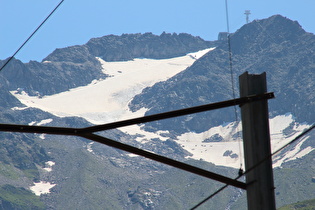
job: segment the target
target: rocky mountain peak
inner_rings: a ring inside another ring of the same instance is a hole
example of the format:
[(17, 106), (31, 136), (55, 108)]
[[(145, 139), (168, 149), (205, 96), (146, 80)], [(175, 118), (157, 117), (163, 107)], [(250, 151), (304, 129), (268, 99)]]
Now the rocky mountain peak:
[(0, 79), (5, 81), (1, 84), (6, 84), (10, 90), (15, 90), (23, 87), (24, 91), (31, 95), (50, 95), (88, 84), (93, 80), (106, 77), (102, 72), (100, 63), (95, 57), (99, 57), (107, 61), (124, 61), (142, 57), (158, 59), (174, 57), (184, 55), (188, 53), (214, 46), (215, 42), (205, 41), (199, 37), (195, 37), (189, 34), (182, 33), (178, 34), (174, 33), (172, 34), (163, 32), (161, 35), (155, 35), (151, 33), (140, 34), (140, 33), (135, 34), (109, 35), (98, 38), (93, 38), (84, 45), (77, 45), (64, 48), (56, 49), (41, 62), (32, 61), (25, 64), (17, 60), (12, 61)]
[[(256, 20), (250, 23), (243, 26), (231, 36), (231, 46), (234, 54), (246, 53), (247, 51), (250, 55), (254, 50), (256, 53), (269, 47), (272, 45), (281, 44), (284, 42), (289, 42), (293, 43), (298, 41), (306, 33), (297, 21), (293, 21), (287, 18), (280, 15), (275, 15), (269, 18), (260, 20)], [(252, 48), (253, 45), (256, 48)]]
[[(269, 18), (261, 20), (257, 20), (243, 26), (231, 36), (231, 45), (233, 66), (233, 70), (236, 77), (246, 71), (254, 74), (258, 74), (263, 72), (267, 72), (268, 89), (275, 92), (276, 100), (270, 100), (270, 107), (271, 113), (275, 115), (284, 114), (290, 112), (301, 122), (314, 122), (314, 115), (308, 114), (309, 110), (314, 110), (314, 105), (313, 100), (315, 96), (311, 90), (315, 86), (310, 78), (314, 78), (314, 62), (315, 38), (314, 34), (305, 32), (300, 25), (296, 22), (279, 15), (276, 15)], [(229, 65), (229, 55), (227, 42), (221, 42), (217, 48), (211, 51), (198, 60), (190, 67), (167, 81), (156, 84), (151, 87), (146, 89), (132, 100), (129, 105), (132, 110), (136, 110), (140, 107), (146, 107), (149, 111), (145, 114), (149, 115), (208, 103), (232, 99), (231, 78), (227, 76), (230, 72)], [(197, 132), (201, 132), (208, 129), (213, 126), (217, 126), (227, 122), (233, 121), (233, 117), (232, 108), (228, 111), (220, 112), (219, 110), (191, 117), (167, 120), (163, 123), (156, 122), (146, 125), (147, 130), (165, 130), (169, 129), (175, 132), (182, 133), (192, 131)], [(311, 100), (305, 100), (307, 98)]]
[[(0, 152), (0, 209), (177, 209), (187, 209), (201, 200), (210, 189), (217, 189), (222, 184), (154, 162), (150, 160), (103, 145), (78, 138), (58, 135), (2, 133)], [(26, 64), (14, 59), (0, 75), (0, 116), (2, 123), (9, 123), (79, 128), (91, 126), (85, 119), (74, 117), (58, 117), (36, 108), (25, 107), (10, 94), (10, 90), (41, 96), (58, 93), (80, 86), (85, 86), (95, 79), (104, 80), (101, 63), (94, 57), (100, 57), (108, 61), (133, 59), (137, 57), (158, 58), (171, 57), (211, 46), (212, 43), (187, 34), (175, 34), (163, 33), (159, 36), (148, 33), (143, 34), (124, 34), (120, 36), (112, 35), (92, 39), (85, 45), (57, 49), (42, 62), (32, 61)], [(253, 73), (268, 72), (268, 90), (275, 92), (276, 98), (270, 101), (270, 112), (275, 116), (291, 112), (292, 121), (283, 116), (275, 124), (274, 138), (291, 138), (305, 127), (301, 122), (314, 122), (315, 98), (315, 55), (315, 36), (304, 32), (298, 24), (281, 16), (274, 16), (265, 20), (258, 20), (244, 26), (232, 36), (232, 49), (233, 69), (235, 77), (246, 71)], [(217, 160), (226, 158), (230, 161), (237, 158), (236, 148), (216, 149), (217, 142), (231, 144), (230, 139), (234, 141), (240, 133), (232, 124), (235, 114), (232, 108), (202, 113), (146, 124), (140, 127), (164, 138), (153, 138), (141, 132), (134, 135), (115, 129), (98, 133), (102, 136), (176, 160), (185, 161), (189, 164), (229, 177), (236, 177), (237, 170), (208, 163), (203, 157), (215, 155)], [(230, 99), (232, 98), (231, 81), (227, 43), (222, 41), (219, 46), (194, 62), (190, 67), (165, 81), (146, 88), (130, 102), (129, 107), (134, 111), (143, 108), (149, 109), (146, 115)], [(314, 132), (288, 147), (276, 156), (274, 160), (281, 160), (283, 164), (274, 170), (277, 201), (277, 205), (281, 205), (312, 198), (315, 187), (314, 183)], [(230, 187), (204, 204), (204, 209), (246, 209), (246, 204), (243, 192)], [(47, 194), (41, 193), (40, 197), (30, 191), (30, 186), (46, 186), (53, 185)], [(207, 136), (210, 128), (217, 125), (212, 135)], [(179, 135), (190, 131), (189, 135)], [(109, 90), (103, 87), (104, 92)]]
[(45, 58), (44, 61), (63, 61), (81, 63), (94, 57), (99, 57), (106, 61), (124, 61), (142, 57), (158, 59), (169, 58), (184, 55), (190, 52), (196, 51), (214, 46), (216, 42), (205, 41), (199, 37), (195, 37), (189, 34), (183, 33), (178, 34), (174, 33), (172, 34), (163, 32), (160, 36), (150, 33), (122, 34), (121, 36), (115, 35), (109, 35), (97, 38), (93, 38), (84, 45), (70, 47), (56, 50)]

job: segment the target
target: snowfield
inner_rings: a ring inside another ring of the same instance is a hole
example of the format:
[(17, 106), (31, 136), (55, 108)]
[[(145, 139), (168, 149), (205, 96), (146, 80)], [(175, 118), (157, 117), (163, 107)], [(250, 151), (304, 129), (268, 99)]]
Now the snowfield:
[[(14, 91), (10, 92), (27, 107), (14, 107), (13, 110), (22, 110), (29, 107), (34, 107), (51, 113), (59, 117), (72, 116), (82, 117), (94, 124), (101, 124), (143, 116), (147, 110), (143, 108), (136, 112), (131, 112), (128, 107), (128, 103), (145, 88), (153, 85), (158, 82), (167, 80), (192, 65), (195, 61), (214, 48), (212, 48), (193, 53), (188, 54), (185, 56), (168, 59), (135, 59), (131, 61), (119, 62), (107, 62), (97, 57), (102, 65), (102, 69), (103, 73), (110, 76), (103, 80), (94, 80), (89, 85), (76, 88), (54, 95), (41, 97), (33, 96), (29, 96), (23, 91)], [(244, 164), (243, 157), (243, 147), (240, 133), (242, 130), (241, 123), (232, 122), (223, 126), (214, 127), (202, 133), (185, 133), (177, 137), (176, 141), (185, 149), (191, 153), (187, 158), (200, 159), (219, 165), (237, 168)], [(272, 151), (275, 151), (290, 141), (303, 131), (308, 125), (300, 124), (296, 123), (291, 113), (270, 119), (270, 126)], [(141, 134), (135, 139), (139, 142), (147, 142), (154, 138), (158, 138), (163, 141), (168, 139), (165, 134), (170, 131), (149, 132), (142, 130), (140, 125), (131, 126), (119, 128), (119, 130), (131, 135)], [(315, 149), (310, 147), (305, 148), (301, 151), (301, 144), (307, 139), (302, 139), (291, 151), (284, 155), (279, 155), (274, 158), (274, 167), (279, 167), (283, 163), (287, 161), (302, 157)], [(43, 125), (51, 122), (51, 119), (47, 119), (40, 122), (30, 122), (29, 125)], [(92, 143), (85, 146), (89, 152), (93, 153)], [(47, 186), (43, 182), (37, 186)], [(45, 139), (44, 134), (40, 138)], [(129, 157), (135, 157), (131, 153)]]
[[(135, 59), (131, 61), (119, 62), (106, 62), (99, 58), (97, 59), (101, 62), (103, 69), (103, 73), (110, 76), (104, 80), (98, 81), (93, 81), (89, 85), (72, 89), (68, 91), (49, 96), (45, 96), (41, 98), (36, 96), (30, 97), (24, 91), (20, 94), (15, 91), (10, 92), (28, 107), (38, 108), (60, 117), (71, 116), (75, 116), (82, 117), (95, 124), (100, 124), (125, 119), (143, 116), (147, 109), (142, 109), (137, 112), (133, 112), (129, 111), (128, 106), (129, 101), (136, 95), (140, 93), (144, 88), (149, 87), (158, 82), (167, 80), (192, 65), (195, 61), (214, 48), (211, 48), (194, 53), (190, 53), (185, 56), (168, 59), (163, 59), (159, 60), (153, 59)], [(19, 109), (17, 106), (15, 110)]]

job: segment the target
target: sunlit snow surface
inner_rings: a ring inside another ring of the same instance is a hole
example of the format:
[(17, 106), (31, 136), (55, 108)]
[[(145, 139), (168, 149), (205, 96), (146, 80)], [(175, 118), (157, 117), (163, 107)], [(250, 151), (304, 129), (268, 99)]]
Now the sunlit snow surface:
[[(41, 181), (39, 182), (34, 183), (34, 186), (31, 186), (30, 189), (35, 195), (40, 196), (42, 194), (46, 194), (50, 193), (50, 189), (57, 185), (49, 182), (43, 181)], [(52, 170), (52, 168), (55, 164), (55, 162), (51, 161), (47, 161), (46, 163), (46, 167), (42, 169), (45, 170), (47, 172), (51, 172)]]
[(57, 184), (52, 184), (48, 182), (41, 181), (37, 183), (34, 183), (34, 186), (31, 186), (30, 188), (33, 193), (35, 193), (35, 195), (40, 196), (42, 194), (46, 194), (50, 193), (50, 189), (56, 185)]
[[(184, 70), (191, 65), (199, 58), (213, 48), (191, 53), (185, 56), (168, 59), (135, 59), (131, 61), (119, 62), (106, 62), (102, 59), (98, 58), (102, 65), (104, 74), (111, 76), (104, 80), (98, 81), (94, 81), (89, 85), (72, 89), (68, 91), (53, 95), (40, 98), (36, 96), (32, 97), (23, 92), (19, 94), (15, 91), (11, 91), (22, 103), (29, 107), (33, 107), (41, 109), (61, 117), (68, 116), (77, 116), (82, 117), (95, 124), (105, 123), (135, 117), (143, 116), (147, 109), (142, 109), (137, 112), (133, 112), (129, 111), (128, 106), (129, 101), (136, 95), (140, 93), (145, 88), (153, 85), (157, 82), (164, 81), (172, 77), (178, 73)], [(15, 106), (15, 110), (20, 109)]]
[[(178, 141), (185, 149), (193, 154), (192, 158), (197, 159), (202, 159), (215, 164), (237, 168), (239, 168), (241, 163), (244, 165), (243, 154), (243, 145), (238, 133), (242, 131), (241, 123), (237, 123), (232, 122), (224, 126), (220, 126), (214, 127), (203, 133), (185, 133), (178, 137)], [(292, 140), (297, 136), (305, 129), (309, 127), (309, 125), (295, 123), (291, 114), (286, 114), (275, 117), (269, 120), (270, 124), (271, 141), (272, 153), (276, 151)], [(277, 156), (274, 158), (273, 165), (275, 167), (281, 166), (281, 164), (287, 161), (302, 157), (312, 151), (315, 148), (308, 147), (301, 151), (300, 148), (303, 143), (306, 139), (301, 139), (299, 143), (294, 148), (294, 149), (282, 156)], [(223, 137), (221, 142), (203, 142), (204, 140), (209, 138), (214, 135)], [(294, 124), (287, 135), (283, 131), (290, 126), (290, 124)]]
[[(110, 76), (103, 80), (95, 80), (89, 85), (72, 89), (68, 91), (49, 96), (39, 97), (32, 97), (21, 91), (12, 91), (11, 93), (21, 101), (27, 107), (35, 107), (61, 117), (70, 116), (75, 116), (82, 117), (94, 124), (100, 124), (112, 122), (120, 120), (143, 116), (147, 110), (143, 108), (136, 112), (131, 112), (128, 107), (128, 103), (145, 88), (153, 85), (158, 82), (167, 80), (193, 64), (198, 59), (213, 48), (189, 54), (185, 56), (168, 59), (135, 59), (131, 61), (119, 62), (107, 62), (97, 57), (103, 68), (103, 73)], [(191, 153), (187, 158), (200, 159), (220, 165), (239, 168), (241, 163), (244, 165), (243, 160), (242, 144), (240, 134), (242, 129), (240, 123), (232, 122), (223, 126), (214, 127), (202, 133), (186, 133), (178, 136), (176, 141), (185, 149)], [(309, 126), (295, 123), (291, 114), (278, 116), (270, 120), (270, 126), (272, 149), (274, 151), (281, 147), (294, 138)], [(158, 138), (164, 141), (168, 139), (167, 135), (168, 131), (149, 132), (143, 131), (139, 125), (118, 128), (122, 131), (131, 135), (141, 134), (135, 139), (139, 142), (147, 142), (154, 138)], [(305, 139), (302, 139), (295, 147), (295, 148), (283, 156), (277, 156), (274, 160), (274, 167), (280, 166), (284, 162), (304, 156), (315, 149), (310, 147), (300, 150), (301, 145)], [(30, 125), (42, 125), (50, 122), (50, 118), (39, 122), (30, 122)], [(86, 149), (93, 154), (92, 144), (87, 144)], [(21, 110), (26, 108), (13, 107), (12, 110)], [(290, 133), (283, 131), (291, 125)], [(216, 138), (220, 138), (220, 142), (213, 142)]]

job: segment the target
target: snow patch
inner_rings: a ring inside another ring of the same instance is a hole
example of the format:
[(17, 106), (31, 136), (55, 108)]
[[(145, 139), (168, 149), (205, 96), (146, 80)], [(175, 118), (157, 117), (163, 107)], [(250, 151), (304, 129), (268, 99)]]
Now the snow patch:
[[(181, 146), (192, 154), (194, 154), (188, 158), (198, 159), (202, 159), (206, 161), (214, 163), (216, 165), (229, 166), (227, 167), (239, 168), (241, 163), (244, 164), (243, 155), (243, 144), (241, 139), (237, 132), (241, 132), (242, 128), (241, 123), (232, 122), (227, 124), (210, 128), (209, 130), (201, 133), (185, 133), (177, 137), (178, 141), (177, 141)], [(292, 140), (301, 133), (305, 129), (309, 127), (309, 125), (296, 123), (293, 116), (290, 114), (277, 116), (269, 120), (271, 139), (271, 146), (272, 152), (277, 150)], [(280, 157), (278, 156), (275, 157), (273, 167), (279, 167), (284, 162), (302, 157), (314, 150), (314, 148), (308, 147), (301, 151), (301, 146), (306, 139), (300, 142), (293, 150)], [(230, 150), (232, 152), (225, 153)]]
[(56, 163), (52, 161), (48, 161), (45, 163), (46, 165), (45, 169), (44, 167), (43, 169), (49, 172), (53, 171), (52, 170), (52, 166), (56, 165), (54, 164)]
[(215, 47), (213, 48), (207, 49), (196, 52), (190, 53), (187, 55), (193, 57), (194, 59), (198, 59), (205, 55), (206, 53), (210, 51), (215, 49)]
[(16, 111), (24, 110), (29, 108), (31, 107), (14, 107), (10, 109)]
[(302, 138), (298, 144), (291, 150), (284, 155), (279, 155), (275, 158), (273, 163), (273, 167), (281, 167), (282, 164), (289, 161), (294, 160), (298, 158), (300, 158), (306, 155), (315, 149), (315, 148), (310, 147), (310, 146), (301, 150), (301, 148), (302, 144), (310, 137), (304, 137), (306, 138)]
[[(30, 189), (35, 195), (40, 196), (42, 194), (46, 194), (50, 193), (50, 189), (56, 185), (57, 184), (52, 184), (49, 182), (41, 181), (37, 183), (34, 183), (34, 186), (31, 186)], [(52, 161), (48, 161), (46, 162), (45, 163), (45, 168), (43, 168), (45, 171), (50, 172), (52, 171), (52, 168), (55, 164), (56, 163)]]
[(87, 144), (87, 151), (93, 153), (94, 152), (92, 148), (92, 144), (93, 146), (94, 142), (89, 142), (91, 143)]
[[(240, 153), (243, 154), (243, 147), (242, 142), (239, 142), (239, 136), (235, 134), (241, 130), (241, 123), (232, 122), (227, 124), (224, 126), (219, 126), (211, 128), (207, 131), (200, 133), (193, 133), (191, 132), (182, 134), (182, 135), (177, 137), (178, 139), (178, 143), (185, 149), (193, 155), (188, 158), (198, 159), (197, 160), (201, 159), (205, 161), (214, 163), (216, 165), (229, 166), (227, 167), (239, 168), (242, 161)], [(220, 136), (220, 142), (206, 141), (210, 139), (215, 136)], [(229, 154), (226, 153), (230, 150)]]
[(140, 156), (132, 153), (128, 153), (130, 154), (127, 154), (127, 156), (132, 157), (138, 157)]
[(48, 182), (41, 181), (37, 183), (34, 183), (34, 186), (31, 186), (30, 189), (34, 194), (35, 192), (35, 195), (40, 196), (42, 194), (48, 194), (50, 193), (50, 189), (54, 187), (55, 185), (56, 187), (56, 184), (52, 184)]
[(45, 120), (41, 120), (40, 122), (33, 121), (27, 124), (31, 126), (34, 125), (40, 126), (43, 125), (50, 123), (54, 120), (52, 119), (43, 119)]
[(36, 124), (39, 126), (47, 124), (52, 122), (54, 120), (52, 119), (47, 119), (43, 120)]
[[(310, 126), (306, 124), (300, 124), (295, 122), (293, 117), (292, 114), (287, 114), (285, 115), (280, 115), (273, 118), (269, 120), (270, 128), (271, 143), (272, 147), (272, 152), (273, 152), (284, 146), (286, 144), (292, 140), (302, 132)], [(284, 133), (285, 129), (289, 129), (290, 134), (289, 132), (288, 134)]]
[(33, 121), (27, 124), (31, 126), (36, 124), (36, 121)]
[(130, 135), (137, 136), (135, 140), (141, 143), (145, 143), (153, 139), (157, 138), (163, 141), (164, 141), (170, 138), (163, 136), (160, 135), (166, 132), (164, 131), (158, 132), (152, 133), (154, 132), (149, 132), (141, 129), (141, 126), (137, 125), (131, 125), (133, 126), (129, 126), (118, 128), (118, 129), (123, 132)]

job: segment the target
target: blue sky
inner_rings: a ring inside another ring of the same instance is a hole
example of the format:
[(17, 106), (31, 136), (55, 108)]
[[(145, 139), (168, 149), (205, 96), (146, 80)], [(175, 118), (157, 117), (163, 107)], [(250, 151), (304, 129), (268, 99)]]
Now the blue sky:
[[(15, 57), (25, 62), (32, 60), (40, 61), (57, 48), (84, 44), (91, 38), (112, 34), (120, 35), (124, 33), (139, 33), (152, 32), (159, 35), (163, 32), (176, 33), (184, 32), (210, 40), (216, 40), (218, 32), (227, 31), (225, 5), (225, 0), (161, 0), (157, 1), (147, 0), (84, 0), (65, 0), (61, 6), (19, 53)], [(0, 7), (1, 30), (0, 37), (0, 59), (4, 59), (12, 55), (61, 0), (1, 0)], [(233, 32), (245, 24), (244, 10), (251, 10), (250, 20), (267, 18), (275, 14), (279, 14), (298, 21), (306, 31), (315, 33), (315, 0), (309, 0), (228, 0), (228, 4), (230, 32)]]

